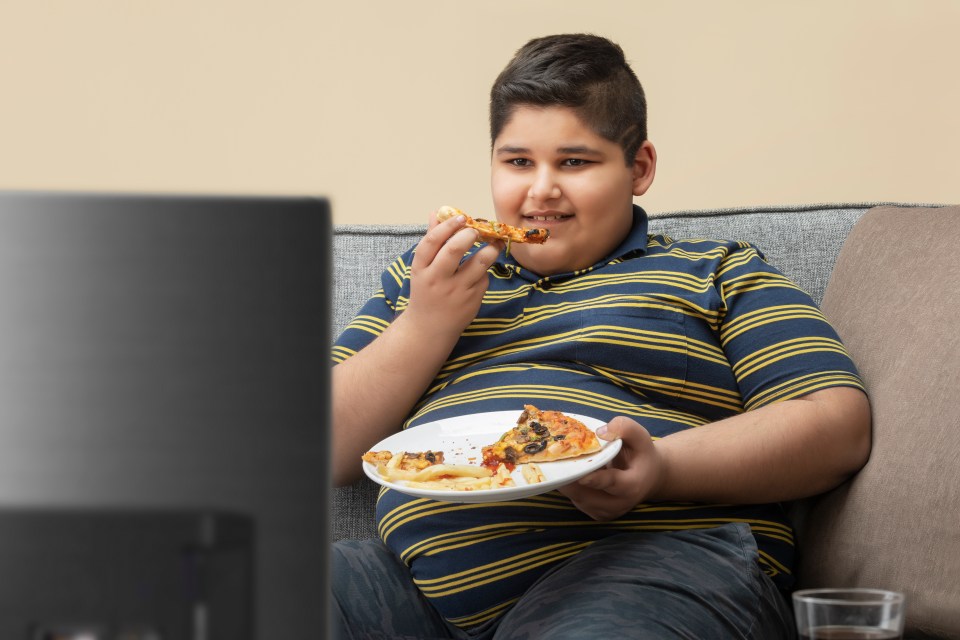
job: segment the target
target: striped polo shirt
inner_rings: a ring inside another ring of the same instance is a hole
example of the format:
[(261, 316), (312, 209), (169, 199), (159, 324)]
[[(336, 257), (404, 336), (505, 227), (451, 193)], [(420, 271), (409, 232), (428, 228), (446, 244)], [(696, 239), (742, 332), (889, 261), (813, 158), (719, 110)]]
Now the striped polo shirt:
[[(863, 388), (857, 372), (838, 337), (810, 297), (765, 260), (760, 251), (749, 243), (648, 235), (646, 214), (636, 206), (632, 231), (608, 258), (585, 270), (540, 278), (503, 253), (489, 271), (489, 287), (478, 313), (403, 426), (406, 430), (437, 419), (489, 411), (521, 410), (525, 404), (608, 420), (618, 415), (630, 416), (659, 438), (749, 410), (837, 385)], [(732, 522), (748, 522), (759, 546), (761, 568), (785, 589), (792, 584), (793, 532), (781, 505), (739, 505), (660, 502), (640, 504), (616, 521), (594, 522), (557, 492), (503, 503), (459, 504), (420, 499), (383, 489), (376, 504), (380, 538), (407, 564), (417, 585), (443, 617), (465, 629), (487, 622), (507, 610), (541, 574), (605, 536), (634, 531), (662, 531), (713, 527)], [(345, 360), (376, 338), (408, 303), (413, 248), (394, 261), (382, 276), (382, 286), (341, 334), (333, 349), (334, 364)]]

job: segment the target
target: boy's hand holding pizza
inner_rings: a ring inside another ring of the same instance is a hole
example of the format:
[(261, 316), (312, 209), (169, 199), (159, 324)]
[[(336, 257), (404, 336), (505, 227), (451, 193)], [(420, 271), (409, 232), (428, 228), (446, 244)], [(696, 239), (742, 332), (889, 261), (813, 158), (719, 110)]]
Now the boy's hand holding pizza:
[(465, 218), (454, 217), (438, 223), (432, 214), (428, 231), (418, 245), (411, 266), (411, 285), (410, 302), (404, 313), (418, 316), (434, 334), (446, 332), (451, 339), (456, 339), (467, 325), (475, 318), (488, 285), (487, 270), (504, 246), (500, 241), (493, 241), (468, 258), (463, 257), (479, 238), (476, 230), (465, 228)]

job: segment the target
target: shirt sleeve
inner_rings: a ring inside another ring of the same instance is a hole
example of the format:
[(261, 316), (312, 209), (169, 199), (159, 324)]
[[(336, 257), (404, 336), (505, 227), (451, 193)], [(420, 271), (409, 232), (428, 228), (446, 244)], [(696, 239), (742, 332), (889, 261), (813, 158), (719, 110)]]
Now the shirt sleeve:
[(804, 395), (827, 387), (848, 386), (864, 389), (857, 370), (836, 332), (808, 294), (766, 261), (760, 251), (752, 245), (741, 243), (738, 249), (727, 254), (719, 266), (716, 285), (724, 304), (724, 313), (719, 327), (721, 345), (731, 365), (747, 410)]

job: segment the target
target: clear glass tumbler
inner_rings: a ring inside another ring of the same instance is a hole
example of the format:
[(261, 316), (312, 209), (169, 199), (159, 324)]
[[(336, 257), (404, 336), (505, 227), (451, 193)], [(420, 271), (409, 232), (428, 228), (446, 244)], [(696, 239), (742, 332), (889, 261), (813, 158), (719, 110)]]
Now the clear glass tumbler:
[(905, 598), (902, 593), (878, 589), (856, 588), (826, 588), (796, 591), (792, 596), (798, 633), (801, 640), (896, 640), (902, 638), (905, 618)]

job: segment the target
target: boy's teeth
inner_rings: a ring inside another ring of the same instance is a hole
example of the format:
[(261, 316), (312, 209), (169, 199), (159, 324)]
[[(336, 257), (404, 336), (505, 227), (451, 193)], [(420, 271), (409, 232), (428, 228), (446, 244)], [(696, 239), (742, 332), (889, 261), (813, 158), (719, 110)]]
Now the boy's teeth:
[(531, 217), (535, 220), (540, 221), (554, 220), (558, 220), (562, 219), (562, 216), (557, 215), (559, 216), (535, 216)]

